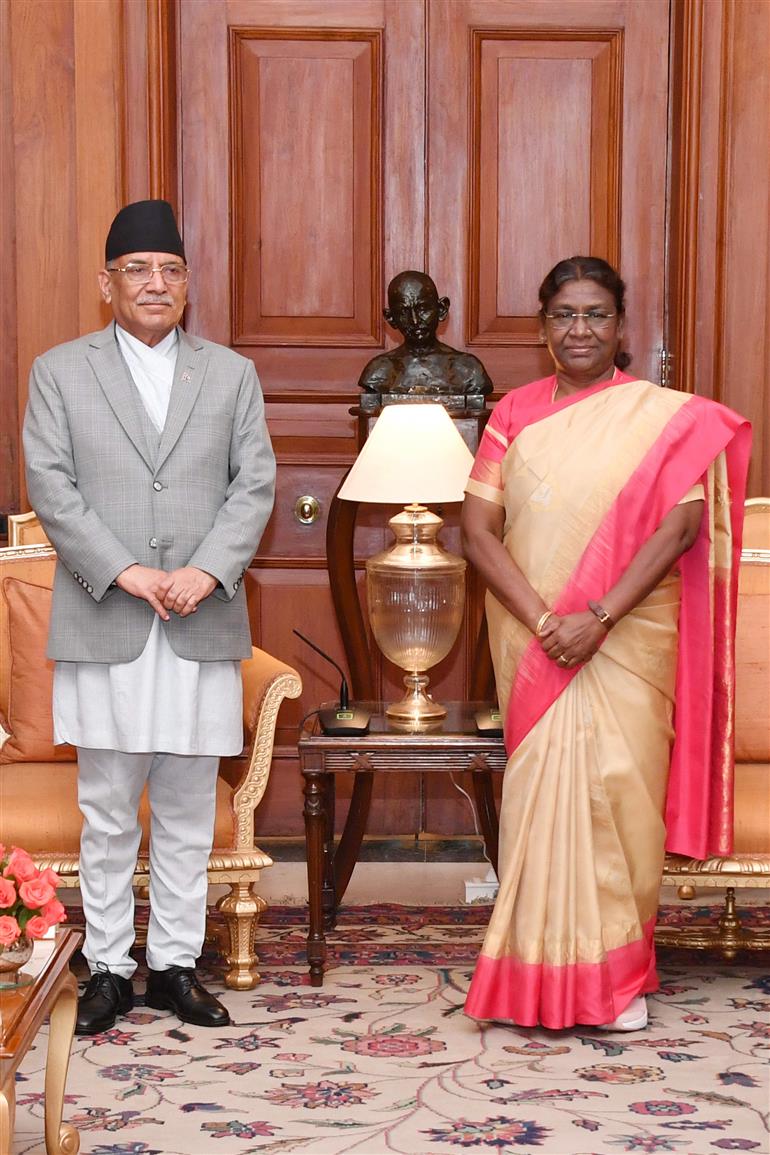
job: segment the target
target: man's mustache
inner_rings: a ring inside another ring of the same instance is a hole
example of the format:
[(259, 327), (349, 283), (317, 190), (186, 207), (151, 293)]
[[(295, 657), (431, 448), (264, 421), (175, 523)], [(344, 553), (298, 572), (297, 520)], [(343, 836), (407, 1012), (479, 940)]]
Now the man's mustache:
[(151, 304), (158, 304), (173, 305), (173, 299), (167, 294), (154, 294), (150, 295), (145, 295), (138, 299), (137, 303), (138, 305)]

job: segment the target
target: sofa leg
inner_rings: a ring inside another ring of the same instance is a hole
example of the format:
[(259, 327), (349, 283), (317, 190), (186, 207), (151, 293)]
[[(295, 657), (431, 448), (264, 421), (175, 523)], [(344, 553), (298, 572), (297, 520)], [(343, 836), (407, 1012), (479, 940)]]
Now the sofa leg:
[(229, 989), (242, 990), (252, 990), (261, 980), (256, 970), (257, 958), (254, 952), (254, 940), (259, 917), (268, 904), (253, 889), (254, 883), (231, 883), (229, 893), (220, 898), (216, 906), (224, 917), (228, 942), (224, 947), (225, 960), (229, 966), (224, 978), (225, 984)]
[(736, 908), (734, 887), (726, 888), (724, 907), (719, 922), (719, 933), (718, 937), (719, 947), (724, 958), (728, 961), (733, 961), (744, 942), (744, 937), (742, 933), (741, 921)]

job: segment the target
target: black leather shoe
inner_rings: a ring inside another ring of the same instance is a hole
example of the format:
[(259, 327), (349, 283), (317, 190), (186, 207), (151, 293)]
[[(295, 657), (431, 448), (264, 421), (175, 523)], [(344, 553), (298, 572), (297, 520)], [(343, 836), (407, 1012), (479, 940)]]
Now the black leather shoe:
[(100, 969), (92, 975), (83, 993), (79, 998), (75, 1029), (76, 1035), (91, 1035), (101, 1033), (110, 1029), (114, 1026), (118, 1014), (124, 1014), (134, 1007), (133, 986), (131, 980), (112, 973), (106, 969)]
[(224, 1006), (199, 983), (194, 968), (174, 966), (162, 971), (149, 970), (145, 1001), (146, 1005), (154, 1009), (171, 1010), (184, 1022), (203, 1027), (223, 1027), (229, 1025), (230, 1017)]

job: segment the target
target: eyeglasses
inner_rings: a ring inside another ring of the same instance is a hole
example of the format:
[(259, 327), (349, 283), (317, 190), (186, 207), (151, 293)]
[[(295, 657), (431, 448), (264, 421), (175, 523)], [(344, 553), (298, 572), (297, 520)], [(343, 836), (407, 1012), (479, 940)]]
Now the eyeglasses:
[(166, 285), (179, 285), (185, 283), (189, 276), (189, 268), (185, 265), (178, 263), (169, 263), (159, 266), (152, 266), (142, 263), (131, 263), (122, 267), (107, 267), (107, 273), (123, 273), (129, 283), (140, 285), (149, 283), (155, 273), (159, 271)]
[(566, 330), (572, 327), (579, 318), (583, 318), (590, 329), (594, 330), (606, 327), (611, 320), (616, 317), (618, 313), (607, 313), (596, 310), (591, 310), (587, 312), (576, 312), (569, 310), (559, 310), (544, 313), (545, 318), (551, 322), (553, 328)]

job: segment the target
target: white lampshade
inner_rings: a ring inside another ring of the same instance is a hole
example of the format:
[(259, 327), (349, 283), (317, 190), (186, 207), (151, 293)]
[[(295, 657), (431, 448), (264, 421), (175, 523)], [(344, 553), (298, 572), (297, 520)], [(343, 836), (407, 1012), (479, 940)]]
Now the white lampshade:
[(473, 462), (473, 457), (444, 406), (433, 402), (408, 402), (387, 405), (379, 417), (338, 494), (340, 499), (384, 504), (435, 503), (461, 502), (464, 497), (464, 490)]

